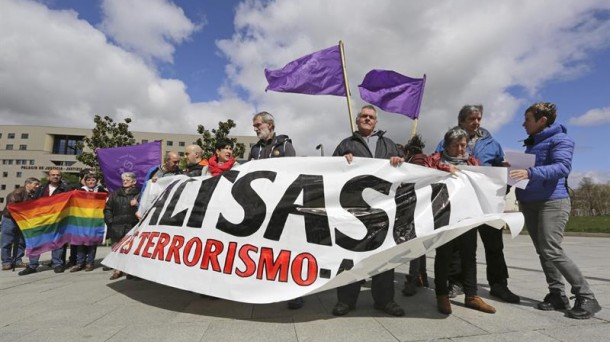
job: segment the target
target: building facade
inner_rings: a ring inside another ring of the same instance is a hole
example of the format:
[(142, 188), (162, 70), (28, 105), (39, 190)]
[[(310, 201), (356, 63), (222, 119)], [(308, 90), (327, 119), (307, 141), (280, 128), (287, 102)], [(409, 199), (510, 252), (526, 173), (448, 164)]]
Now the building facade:
[[(77, 174), (87, 166), (77, 161), (76, 156), (84, 151), (76, 149), (76, 143), (93, 134), (91, 129), (18, 125), (0, 125), (0, 208), (4, 207), (6, 196), (15, 189), (21, 186), (28, 177), (45, 178), (48, 170), (52, 168), (58, 168), (65, 174)], [(137, 144), (162, 140), (163, 154), (167, 151), (177, 151), (183, 157), (185, 147), (194, 143), (202, 135), (192, 134), (181, 134), (142, 132), (132, 131)], [(245, 145), (244, 157), (249, 154), (250, 149), (259, 139), (255, 136), (235, 136), (238, 142)], [(243, 159), (243, 156), (236, 156), (236, 159)]]

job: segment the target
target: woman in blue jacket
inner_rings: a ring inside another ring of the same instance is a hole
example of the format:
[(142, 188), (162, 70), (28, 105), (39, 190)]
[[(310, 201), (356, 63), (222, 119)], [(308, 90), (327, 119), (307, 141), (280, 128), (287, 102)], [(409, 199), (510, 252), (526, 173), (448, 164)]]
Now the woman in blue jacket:
[[(550, 292), (537, 307), (541, 310), (561, 310), (568, 309), (568, 316), (577, 319), (588, 319), (601, 309), (588, 283), (578, 267), (565, 253), (561, 246), (564, 230), (569, 217), (571, 205), (567, 187), (567, 178), (570, 172), (574, 146), (574, 141), (566, 134), (567, 130), (564, 126), (555, 122), (557, 112), (554, 103), (534, 103), (526, 111), (523, 125), (529, 137), (524, 141), (526, 153), (535, 154), (535, 165), (527, 169), (510, 171), (510, 177), (516, 180), (530, 179), (525, 189), (517, 189), (516, 194), (525, 220), (525, 224), (540, 260)], [(569, 310), (569, 301), (565, 294), (565, 288), (562, 277), (572, 286), (571, 292), (576, 296), (575, 305)]]

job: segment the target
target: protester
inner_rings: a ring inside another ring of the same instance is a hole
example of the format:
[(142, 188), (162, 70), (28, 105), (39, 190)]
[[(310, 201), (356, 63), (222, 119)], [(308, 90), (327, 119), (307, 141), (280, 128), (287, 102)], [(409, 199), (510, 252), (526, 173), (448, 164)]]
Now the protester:
[(216, 176), (221, 174), (229, 170), (235, 166), (239, 165), (239, 163), (235, 161), (233, 154), (234, 145), (232, 141), (227, 139), (221, 139), (216, 142), (215, 147), (215, 152), (213, 156), (208, 159), (208, 165), (204, 167), (201, 171), (201, 176)]
[[(436, 249), (435, 264), (435, 291), (437, 298), (437, 309), (444, 314), (452, 314), (448, 293), (449, 269), (454, 249), (459, 252), (463, 277), (463, 290), (465, 294), (465, 306), (477, 310), (488, 313), (495, 313), (495, 308), (484, 302), (477, 294), (477, 271), (476, 267), (477, 229), (472, 229)], [(437, 152), (426, 159), (425, 166), (453, 173), (459, 172), (459, 165), (479, 165), (479, 161), (469, 153), (467, 148), (469, 135), (465, 130), (457, 126), (447, 131), (444, 137), (443, 152)]]
[[(428, 287), (429, 285), (427, 277), (426, 256), (425, 254), (410, 261), (409, 272), (406, 276), (406, 278), (402, 292), (406, 296), (411, 296), (415, 295), (417, 291), (417, 287)], [(423, 149), (426, 147), (420, 135), (416, 134), (411, 138), (403, 148), (405, 161), (409, 163), (420, 165), (424, 165), (425, 159), (425, 155), (423, 155)]]
[[(77, 245), (76, 265), (71, 268), (70, 271), (71, 273), (80, 271), (84, 269), (86, 273), (87, 272), (93, 271), (97, 249), (97, 245), (85, 246), (87, 245)], [(91, 172), (83, 177), (85, 185), (84, 185), (78, 190), (89, 192), (96, 192), (105, 193), (108, 191), (98, 184), (98, 179), (96, 175)]]
[(179, 165), (180, 161), (180, 157), (177, 152), (169, 151), (164, 155), (163, 164), (150, 168), (144, 178), (142, 187), (141, 191), (143, 192), (145, 188), (147, 180), (152, 180), (154, 183), (159, 178), (176, 175), (180, 174)]
[(184, 174), (190, 177), (196, 177), (201, 176), (203, 168), (208, 165), (208, 161), (203, 157), (203, 149), (198, 145), (194, 144), (186, 147), (185, 150), (185, 155), (187, 159), (187, 167)]
[[(275, 120), (272, 114), (263, 111), (254, 115), (253, 119), (253, 127), (255, 132), (260, 140), (251, 148), (248, 160), (255, 160), (282, 157), (294, 157), (296, 153), (291, 140), (287, 135), (276, 135), (275, 130)], [(304, 300), (301, 296), (288, 301), (288, 308), (294, 310), (302, 308), (304, 304)]]
[[(332, 156), (344, 156), (348, 163), (352, 163), (354, 157), (389, 159), (391, 165), (396, 166), (405, 161), (400, 156), (395, 143), (390, 139), (383, 136), (385, 132), (374, 130), (378, 121), (376, 109), (370, 105), (365, 105), (360, 111), (356, 119), (357, 131), (351, 136), (341, 141), (335, 150)], [(376, 275), (372, 277), (372, 293), (375, 308), (393, 316), (403, 316), (405, 312), (394, 300), (394, 268)], [(337, 294), (338, 300), (332, 312), (335, 316), (344, 316), (355, 307), (360, 290), (361, 282), (356, 282), (337, 288)]]
[(516, 195), (525, 220), (525, 225), (539, 257), (549, 290), (543, 301), (536, 306), (541, 310), (563, 310), (569, 308), (569, 301), (565, 294), (565, 287), (562, 275), (571, 286), (571, 291), (576, 297), (575, 304), (567, 313), (569, 317), (577, 319), (587, 319), (593, 317), (601, 308), (590, 287), (577, 265), (566, 255), (561, 245), (565, 227), (569, 218), (571, 204), (567, 184), (567, 179), (570, 172), (575, 143), (567, 134), (567, 130), (562, 124), (556, 123), (557, 111), (555, 104), (545, 102), (532, 104), (526, 111), (523, 126), (529, 136), (524, 142), (527, 153), (536, 155), (534, 166), (527, 169), (512, 170), (509, 175), (515, 180), (529, 180), (525, 189), (516, 189)]
[(292, 157), (296, 155), (295, 149), (293, 147), (291, 139), (286, 135), (276, 135), (275, 130), (275, 121), (273, 115), (264, 111), (256, 114), (253, 118), (253, 124), (254, 130), (260, 140), (251, 148), (250, 154), (248, 160), (254, 160), (281, 157)]
[(22, 260), (25, 253), (25, 240), (23, 234), (10, 214), (8, 207), (10, 204), (24, 202), (34, 199), (34, 194), (40, 185), (40, 181), (36, 178), (31, 177), (26, 179), (23, 186), (15, 190), (8, 195), (6, 205), (2, 213), (2, 223), (1, 227), (2, 241), (1, 252), (2, 270), (13, 270), (16, 268), (25, 268), (26, 264)]
[[(122, 188), (116, 190), (111, 193), (104, 209), (104, 220), (108, 228), (108, 234), (113, 244), (118, 243), (131, 229), (134, 225), (138, 223), (138, 219), (136, 213), (138, 206), (138, 198), (140, 194), (140, 190), (136, 186), (137, 178), (134, 172), (125, 172), (121, 174), (122, 184)], [(123, 272), (115, 270), (109, 280), (114, 280), (123, 276)], [(131, 279), (130, 275), (128, 278)]]
[[(48, 171), (48, 184), (38, 188), (34, 197), (37, 198), (56, 195), (70, 190), (67, 184), (62, 181), (62, 172), (58, 169), (52, 169)], [(51, 266), (55, 273), (63, 273), (65, 270), (65, 259), (67, 244), (52, 251), (52, 257)], [(29, 266), (19, 273), (20, 276), (35, 273), (39, 265), (39, 261), (40, 255), (31, 255), (29, 258)]]
[[(499, 167), (506, 166), (504, 159), (504, 153), (501, 146), (488, 131), (480, 126), (483, 114), (483, 105), (464, 105), (458, 113), (458, 125), (468, 133), (469, 139), (467, 149), (468, 153), (478, 159), (482, 166), (494, 166)], [(520, 298), (509, 290), (507, 280), (509, 276), (503, 250), (503, 231), (485, 224), (477, 227), (484, 246), (487, 267), (486, 268), (487, 279), (490, 287), (490, 295), (511, 303), (520, 303)], [(456, 254), (450, 267), (450, 299), (462, 293), (460, 284), (463, 280), (459, 256)], [(443, 150), (443, 141), (436, 149), (438, 153)]]

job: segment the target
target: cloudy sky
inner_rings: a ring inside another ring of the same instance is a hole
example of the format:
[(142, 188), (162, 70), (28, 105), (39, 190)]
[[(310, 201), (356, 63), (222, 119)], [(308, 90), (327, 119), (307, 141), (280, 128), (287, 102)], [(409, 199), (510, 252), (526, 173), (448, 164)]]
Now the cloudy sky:
[[(299, 155), (318, 155), (314, 147), (322, 142), (328, 154), (351, 131), (345, 98), (265, 92), (264, 68), (279, 68), (300, 56), (344, 42), (354, 113), (363, 105), (356, 87), (370, 69), (389, 69), (414, 77), (428, 76), (418, 129), (432, 150), (446, 129), (456, 124), (457, 111), (463, 104), (482, 103), (485, 107), (483, 124), (507, 150), (521, 150), (525, 134), (521, 126), (524, 109), (535, 101), (549, 101), (558, 104), (559, 118), (578, 145), (573, 164), (573, 184), (586, 175), (600, 182), (610, 181), (609, 143), (610, 109), (610, 2), (606, 0), (436, 1), (432, 2), (335, 0), (221, 1), (114, 0), (92, 1), (63, 0), (0, 0), (0, 124), (21, 124), (80, 127), (93, 127), (93, 114), (132, 118), (131, 129), (141, 131), (195, 133), (198, 123), (214, 128), (219, 120), (234, 119), (237, 123), (235, 134), (252, 135), (251, 118), (256, 111), (267, 110), (276, 116), (278, 132), (291, 136)], [(381, 112), (379, 127), (398, 143), (406, 142), (414, 122), (400, 115)]]

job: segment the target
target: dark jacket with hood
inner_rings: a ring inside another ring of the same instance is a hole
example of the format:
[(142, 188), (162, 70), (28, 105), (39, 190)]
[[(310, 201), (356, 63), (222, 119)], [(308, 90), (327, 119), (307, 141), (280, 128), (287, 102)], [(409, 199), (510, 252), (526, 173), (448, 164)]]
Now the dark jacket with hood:
[(384, 159), (388, 159), (391, 157), (400, 155), (397, 146), (391, 139), (384, 137), (385, 131), (378, 131), (372, 134), (375, 135), (379, 138), (376, 145), (375, 155), (370, 151), (368, 145), (362, 136), (358, 132), (354, 132), (353, 135), (341, 141), (335, 150), (332, 156), (342, 156), (349, 153), (357, 157), (364, 157)]

